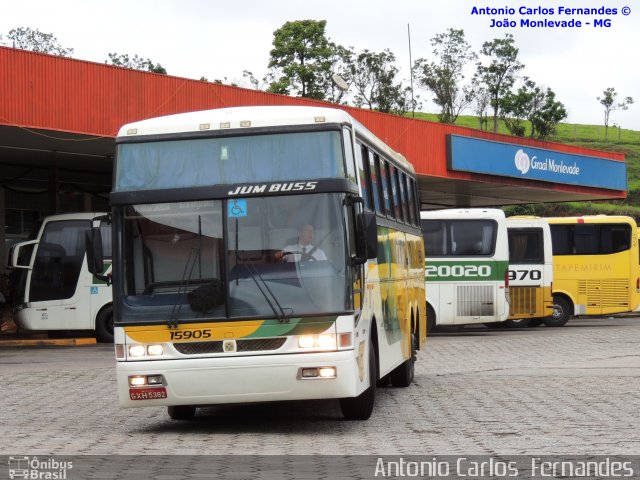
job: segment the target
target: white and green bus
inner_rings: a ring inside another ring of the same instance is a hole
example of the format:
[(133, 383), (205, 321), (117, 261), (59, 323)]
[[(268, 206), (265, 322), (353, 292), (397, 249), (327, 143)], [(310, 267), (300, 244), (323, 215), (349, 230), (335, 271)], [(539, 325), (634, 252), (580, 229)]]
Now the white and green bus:
[[(343, 110), (314, 107), (242, 107), (187, 113), (142, 121), (122, 127), (116, 139), (116, 164), (112, 204), (116, 367), (119, 402), (124, 407), (167, 406), (171, 419), (191, 418), (201, 405), (338, 398), (344, 417), (366, 420), (373, 411), (376, 383), (383, 378), (399, 388), (412, 384), (416, 353), (426, 342), (424, 262), (415, 173), (412, 166)], [(93, 231), (91, 266), (95, 271), (102, 269), (97, 232)]]
[[(14, 321), (23, 330), (53, 333), (63, 331), (93, 331), (99, 340), (105, 342), (113, 342), (112, 293), (108, 278), (111, 272), (111, 227), (106, 213), (72, 213), (48, 216), (37, 222), (28, 240), (12, 245), (9, 257), (9, 263), (12, 297), (14, 308)], [(99, 278), (89, 272), (86, 258), (85, 233), (95, 223), (99, 224), (99, 230), (103, 240), (105, 261)]]
[(509, 284), (510, 312), (508, 324), (523, 326), (537, 326), (543, 323), (553, 312), (553, 298), (552, 294), (553, 272), (553, 261), (552, 244), (550, 228), (546, 219), (532, 216), (513, 216), (507, 218), (510, 257), (509, 262)]
[(509, 255), (507, 229), (504, 211), (497, 209), (470, 208), (466, 209), (450, 209), (421, 212), (421, 224), (425, 248), (425, 274), (427, 302), (428, 329), (445, 325), (488, 324), (506, 321), (509, 314), (509, 282), (508, 275)]

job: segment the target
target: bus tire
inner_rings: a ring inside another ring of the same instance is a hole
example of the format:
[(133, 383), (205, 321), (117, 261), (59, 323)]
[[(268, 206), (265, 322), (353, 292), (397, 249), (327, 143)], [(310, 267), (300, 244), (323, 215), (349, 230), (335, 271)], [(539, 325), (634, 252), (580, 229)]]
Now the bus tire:
[(168, 406), (167, 411), (170, 418), (174, 420), (187, 420), (192, 419), (195, 415), (196, 408), (193, 406), (188, 406), (182, 405), (180, 406)]
[(415, 366), (417, 343), (416, 345), (417, 338), (414, 332), (411, 335), (411, 350), (409, 359), (405, 361), (391, 372), (390, 377), (392, 386), (402, 388), (409, 387), (413, 381), (415, 373)]
[(95, 328), (96, 336), (99, 341), (105, 343), (113, 343), (114, 339), (114, 322), (112, 306), (107, 306), (99, 313), (96, 319)]
[(525, 318), (521, 318), (523, 319), (515, 319), (507, 320), (503, 322), (506, 327), (511, 328), (524, 328), (528, 327), (531, 320), (532, 319)]
[(492, 322), (484, 323), (484, 324), (487, 328), (496, 329), (506, 328), (508, 325), (505, 320), (504, 322)]
[(365, 420), (369, 419), (373, 411), (375, 401), (376, 389), (376, 356), (374, 344), (370, 342), (368, 363), (369, 387), (357, 397), (345, 398), (340, 399), (340, 407), (345, 419), (352, 420)]
[(427, 305), (427, 334), (432, 332), (435, 331), (436, 327), (436, 319), (435, 312), (432, 306), (428, 304)]
[(543, 320), (545, 325), (549, 327), (560, 327), (565, 325), (568, 321), (570, 317), (572, 311), (570, 303), (564, 297), (560, 296), (553, 296), (554, 305), (553, 312), (551, 316), (547, 317)]

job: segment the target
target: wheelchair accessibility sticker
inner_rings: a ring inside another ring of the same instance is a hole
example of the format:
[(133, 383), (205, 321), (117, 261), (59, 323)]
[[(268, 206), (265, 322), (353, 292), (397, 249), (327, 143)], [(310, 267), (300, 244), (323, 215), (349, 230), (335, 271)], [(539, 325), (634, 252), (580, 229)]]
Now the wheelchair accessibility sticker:
[(90, 290), (90, 294), (93, 295), (97, 295), (98, 293), (98, 287), (92, 286)]
[(232, 218), (247, 217), (247, 199), (234, 199), (228, 201), (228, 217)]

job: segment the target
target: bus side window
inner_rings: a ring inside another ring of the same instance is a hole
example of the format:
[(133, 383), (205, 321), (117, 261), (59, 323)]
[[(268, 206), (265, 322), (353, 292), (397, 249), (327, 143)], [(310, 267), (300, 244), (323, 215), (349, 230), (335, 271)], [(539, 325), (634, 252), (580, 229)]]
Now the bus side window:
[(354, 183), (356, 182), (356, 172), (355, 159), (353, 153), (353, 146), (352, 141), (351, 132), (348, 128), (343, 128), (344, 153), (346, 166), (346, 170), (347, 176), (350, 181)]
[(575, 226), (575, 234), (574, 238), (575, 246), (575, 254), (597, 254), (599, 251), (598, 239), (599, 237), (598, 233), (599, 229), (598, 225), (579, 224)]
[(385, 212), (388, 217), (395, 218), (395, 213), (393, 203), (389, 166), (387, 162), (383, 160), (380, 161), (381, 179), (383, 194), (384, 206)]
[(630, 249), (631, 243), (631, 228), (627, 225), (602, 225), (601, 229), (602, 247), (602, 253), (606, 254), (611, 253), (618, 253)]
[(399, 172), (399, 181), (401, 200), (403, 215), (405, 222), (413, 224), (414, 220), (411, 215), (412, 213), (408, 199), (406, 185), (406, 174), (403, 172)]
[(409, 207), (412, 212), (412, 222), (415, 226), (420, 224), (420, 217), (419, 213), (420, 209), (419, 202), (417, 195), (417, 184), (413, 179), (407, 178), (407, 182), (409, 198)]
[(573, 226), (569, 225), (550, 225), (550, 227), (552, 238), (552, 251), (554, 255), (569, 255), (573, 253), (573, 243), (572, 239), (573, 235)]
[(368, 154), (367, 148), (363, 145), (357, 143), (356, 154), (356, 159), (359, 179), (365, 208), (369, 210), (374, 210), (374, 206), (372, 201), (371, 186), (371, 177), (369, 169)]
[(371, 183), (375, 208), (376, 213), (380, 214), (384, 214), (384, 211), (382, 201), (382, 187), (380, 165), (379, 159), (378, 155), (370, 151), (369, 155), (371, 179)]
[(445, 222), (438, 220), (422, 220), (421, 225), (425, 250), (425, 254), (429, 256), (442, 256), (448, 254), (447, 243), (447, 231)]
[(398, 176), (398, 170), (392, 165), (388, 164), (389, 166), (389, 180), (391, 184), (392, 200), (393, 198), (395, 216), (398, 220), (402, 221), (404, 219), (403, 215), (402, 206), (400, 200), (400, 192)]

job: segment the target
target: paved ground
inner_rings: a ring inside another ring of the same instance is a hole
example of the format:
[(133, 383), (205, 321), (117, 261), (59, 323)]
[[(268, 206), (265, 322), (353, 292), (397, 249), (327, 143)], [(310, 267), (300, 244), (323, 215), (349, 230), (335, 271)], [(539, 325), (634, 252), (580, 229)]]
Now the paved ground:
[(416, 384), (407, 389), (380, 388), (373, 418), (364, 422), (344, 422), (335, 402), (283, 403), (249, 406), (218, 407), (199, 411), (194, 421), (171, 422), (164, 408), (120, 409), (117, 405), (112, 345), (61, 347), (0, 347), (0, 455), (144, 454), (148, 455), (185, 454), (476, 455), (546, 454), (571, 455), (587, 454), (634, 455), (640, 451), (640, 318), (627, 318), (573, 320), (564, 328), (490, 330), (483, 327), (433, 335), (418, 358)]

